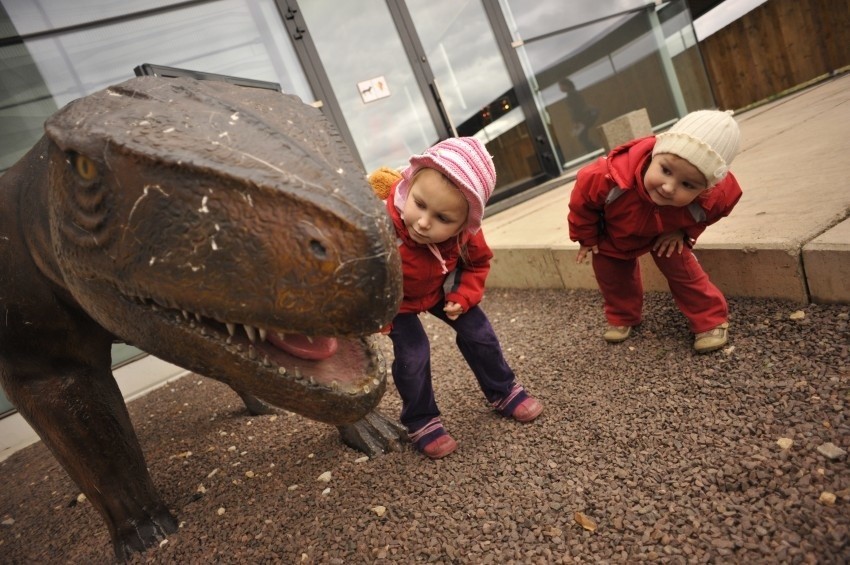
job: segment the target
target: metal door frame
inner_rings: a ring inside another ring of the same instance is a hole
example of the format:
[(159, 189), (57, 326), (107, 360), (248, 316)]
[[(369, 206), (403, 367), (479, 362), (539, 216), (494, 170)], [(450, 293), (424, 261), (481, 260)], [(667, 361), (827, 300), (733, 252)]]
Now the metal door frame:
[[(558, 177), (562, 172), (554, 153), (553, 147), (542, 119), (535, 104), (531, 89), (518, 56), (512, 45), (508, 24), (497, 2), (481, 1), (508, 72), (530, 134), (535, 144), (535, 150), (542, 173), (501, 191), (496, 200), (501, 200), (552, 178)], [(356, 159), (361, 162), (354, 141), (309, 31), (298, 5), (298, 0), (275, 0), (285, 27), (290, 36), (308, 81), (317, 98), (314, 104), (320, 107), (339, 131), (344, 141), (355, 150)], [(429, 114), (440, 139), (446, 139), (457, 135), (454, 125), (443, 104), (438, 85), (409, 11), (404, 0), (386, 0), (387, 6), (423, 97)]]

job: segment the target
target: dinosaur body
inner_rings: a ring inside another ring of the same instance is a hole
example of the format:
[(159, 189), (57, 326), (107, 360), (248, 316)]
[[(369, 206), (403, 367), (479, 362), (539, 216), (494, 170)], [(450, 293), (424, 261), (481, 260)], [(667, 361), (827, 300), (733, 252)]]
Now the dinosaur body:
[[(392, 318), (400, 301), (401, 277), (392, 229), (358, 166), (322, 114), (290, 95), (215, 82), (147, 77), (133, 79), (70, 103), (47, 120), (43, 139), (0, 179), (0, 381), (10, 399), (107, 521), (118, 557), (146, 548), (176, 529), (176, 521), (157, 495), (110, 366), (111, 343), (122, 340), (193, 372), (225, 382), (247, 400), (255, 399), (346, 429), (373, 411), (385, 389), (385, 367), (368, 336)], [(278, 348), (284, 334), (337, 338), (336, 354), (305, 358)]]

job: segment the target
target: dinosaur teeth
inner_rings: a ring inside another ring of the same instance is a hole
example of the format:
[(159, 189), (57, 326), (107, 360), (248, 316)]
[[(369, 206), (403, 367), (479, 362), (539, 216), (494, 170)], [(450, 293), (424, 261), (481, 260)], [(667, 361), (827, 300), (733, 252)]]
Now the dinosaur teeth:
[[(176, 322), (185, 321), (189, 328), (197, 331), (202, 335), (213, 335), (204, 326), (205, 314), (190, 311), (177, 306), (166, 305), (156, 299), (133, 296), (133, 300), (137, 303), (151, 309), (155, 312), (169, 311), (170, 315), (173, 315)], [(229, 336), (225, 340), (226, 345), (234, 345), (239, 354), (245, 351), (242, 345), (234, 344), (233, 338), (236, 338), (237, 326), (242, 326), (248, 339), (251, 344), (261, 343), (266, 342), (270, 330), (261, 327), (244, 324), (238, 324), (234, 322), (223, 322), (212, 317), (210, 321), (217, 322), (224, 325)], [(247, 352), (249, 358), (253, 360), (258, 359), (257, 350), (249, 345)], [(274, 363), (266, 357), (260, 361), (263, 366), (270, 367)], [(279, 371), (281, 375), (286, 375), (286, 369), (280, 367)], [(308, 338), (312, 342), (312, 338)]]

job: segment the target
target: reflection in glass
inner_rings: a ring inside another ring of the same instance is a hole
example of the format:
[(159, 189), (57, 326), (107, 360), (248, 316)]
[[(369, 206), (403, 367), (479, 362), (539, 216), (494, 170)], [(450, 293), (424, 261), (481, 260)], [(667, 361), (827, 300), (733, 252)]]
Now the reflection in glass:
[[(648, 3), (647, 0), (570, 0), (566, 2), (562, 0), (505, 0), (512, 13), (518, 36), (525, 40), (574, 27), (583, 27), (596, 20), (609, 17), (614, 14), (640, 8)], [(594, 38), (589, 30), (574, 37), (584, 43)]]
[(19, 43), (0, 47), (0, 133), (0, 172), (4, 171), (21, 158), (42, 135), (44, 119), (55, 112), (58, 107), (47, 89), (44, 80), (24, 45)]
[(135, 0), (131, 3), (113, 0), (92, 1), (66, 0), (12, 0), (3, 2), (6, 11), (12, 20), (19, 35), (26, 35), (83, 24), (108, 18), (128, 16), (133, 13), (179, 4), (181, 0)]
[[(280, 48), (291, 44), (280, 27), (267, 26), (267, 10), (275, 9), (272, 0), (268, 0), (261, 5), (247, 0), (224, 0), (169, 13), (121, 23), (25, 42), (59, 107), (78, 97), (131, 77), (133, 67), (144, 62), (281, 83), (284, 91), (311, 99), (311, 93), (302, 91), (306, 81), (293, 81), (290, 76), (299, 77), (300, 67), (290, 45), (288, 54)], [(204, 41), (198, 41), (197, 30), (204, 30)]]
[[(312, 37), (367, 172), (381, 166), (401, 167), (407, 164), (409, 156), (421, 152), (438, 141), (438, 135), (386, 4), (385, 0), (360, 0), (356, 2), (340, 2), (336, 0), (312, 0), (300, 4)], [(352, 34), (340, 30), (356, 30), (356, 38), (352, 42)]]
[(440, 90), (445, 106), (460, 136), (477, 136), (484, 143), (494, 159), (497, 171), (497, 186), (495, 194), (510, 185), (525, 181), (541, 172), (541, 167), (521, 109), (512, 86), (511, 80), (480, 0), (411, 0), (406, 3)]
[(113, 369), (138, 359), (148, 354), (135, 347), (124, 343), (116, 343), (112, 346), (111, 353), (112, 367)]
[[(529, 66), (538, 103), (546, 115), (550, 136), (557, 147), (562, 166), (568, 168), (608, 149), (600, 128), (601, 124), (634, 110), (645, 110), (653, 126), (660, 127), (680, 116), (683, 102), (689, 110), (713, 105), (707, 78), (701, 61), (684, 1), (669, 2), (659, 6), (640, 2), (641, 9), (626, 13), (620, 12), (581, 26), (578, 18), (559, 33), (547, 22), (536, 28), (530, 25), (526, 3), (510, 0), (511, 7), (522, 3), (524, 9), (525, 33), (547, 32), (544, 37), (523, 36), (522, 57)], [(536, 10), (562, 4), (555, 0), (543, 0), (537, 4)], [(512, 32), (516, 37), (520, 32), (515, 28)], [(588, 21), (583, 13), (580, 20)], [(616, 3), (621, 11), (623, 3)]]
[[(284, 92), (296, 94), (307, 102), (313, 102), (314, 96), (283, 26), (273, 24), (280, 19), (274, 0), (220, 0), (165, 13), (113, 24), (27, 39), (21, 29), (32, 29), (34, 24), (26, 19), (32, 10), (9, 10), (19, 34), (24, 35), (23, 42), (0, 48), (0, 117), (4, 134), (0, 139), (0, 171), (8, 168), (40, 137), (44, 120), (58, 108), (75, 99), (132, 77), (134, 67), (143, 62), (280, 83)], [(57, 0), (63, 7), (50, 15), (55, 18), (70, 12), (71, 6), (92, 17), (101, 17), (84, 8), (85, 0)], [(198, 30), (203, 30), (203, 40), (199, 40)], [(10, 8), (24, 3), (10, 2)], [(125, 8), (124, 3), (111, 3)]]

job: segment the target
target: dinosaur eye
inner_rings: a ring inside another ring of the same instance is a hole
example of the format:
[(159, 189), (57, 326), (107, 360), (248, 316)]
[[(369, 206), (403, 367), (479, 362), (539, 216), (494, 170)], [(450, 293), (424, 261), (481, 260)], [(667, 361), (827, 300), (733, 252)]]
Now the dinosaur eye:
[(88, 181), (94, 179), (97, 175), (97, 170), (96, 166), (92, 160), (85, 156), (80, 154), (75, 154), (73, 157), (73, 164), (78, 175), (83, 179)]
[(319, 259), (325, 259), (327, 256), (327, 251), (324, 245), (316, 240), (311, 240), (309, 244), (311, 250), (315, 257)]

